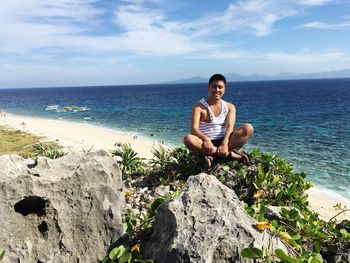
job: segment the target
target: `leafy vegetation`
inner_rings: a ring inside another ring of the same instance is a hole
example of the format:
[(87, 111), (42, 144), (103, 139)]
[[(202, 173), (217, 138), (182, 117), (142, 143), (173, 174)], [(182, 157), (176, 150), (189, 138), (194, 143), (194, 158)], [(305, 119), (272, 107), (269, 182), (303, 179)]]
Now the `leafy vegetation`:
[[(313, 185), (307, 180), (305, 173), (295, 173), (291, 164), (277, 155), (262, 153), (258, 150), (253, 150), (249, 155), (252, 164), (247, 167), (235, 161), (220, 160), (214, 165), (215, 167), (209, 172), (235, 191), (237, 195), (244, 204), (245, 209), (257, 222), (256, 226), (257, 230), (270, 232), (271, 236), (279, 236), (287, 248), (287, 252), (280, 249), (273, 251), (269, 248), (264, 247), (260, 248), (251, 247), (243, 249), (240, 254), (244, 257), (253, 259), (257, 262), (282, 262), (303, 263), (309, 262), (316, 263), (337, 256), (342, 263), (343, 251), (350, 251), (350, 221), (345, 221), (337, 224), (336, 219), (337, 215), (327, 222), (319, 218), (318, 214), (310, 210), (305, 191)], [(150, 180), (150, 186), (163, 184), (175, 186), (175, 193), (180, 193), (182, 185), (189, 176), (201, 172), (202, 158), (194, 155), (184, 148), (176, 148), (172, 150), (161, 148), (153, 150), (153, 157), (147, 165), (144, 160), (134, 159), (137, 155), (126, 146), (120, 150), (125, 150), (127, 154), (120, 152), (118, 156), (125, 156), (133, 161), (132, 169), (123, 169), (131, 174), (144, 169), (145, 181)], [(175, 196), (155, 199), (146, 212), (139, 215), (129, 214), (125, 219), (125, 228), (130, 237), (131, 247), (142, 243), (151, 230), (156, 210), (160, 204), (169, 200)], [(269, 207), (278, 207), (281, 211), (276, 215), (272, 216), (267, 213)], [(339, 214), (349, 210), (338, 205)], [(119, 162), (128, 165), (131, 161), (121, 161)]]
[[(169, 150), (162, 147), (153, 149), (153, 158), (147, 162), (143, 159), (139, 157), (137, 153), (131, 148), (130, 144), (122, 144), (111, 154), (118, 157), (117, 163), (119, 164), (123, 174), (128, 176), (129, 181), (135, 178), (134, 184), (137, 185), (139, 183), (144, 186), (148, 186), (154, 188), (160, 185), (171, 185), (173, 190), (170, 194), (156, 199), (150, 204), (145, 204), (145, 210), (137, 215), (131, 211), (124, 217), (124, 228), (129, 237), (128, 244), (116, 247), (105, 258), (103, 262), (142, 262), (146, 263), (154, 261), (142, 259), (139, 252), (142, 241), (149, 237), (152, 229), (155, 216), (157, 210), (160, 205), (170, 200), (179, 194), (185, 178), (192, 174), (199, 172), (198, 165), (200, 158), (192, 156), (188, 150), (182, 147)], [(126, 197), (134, 193), (126, 191)], [(143, 181), (138, 183), (138, 179)]]
[(121, 144), (117, 149), (112, 152), (112, 155), (115, 156), (120, 157), (117, 161), (123, 174), (128, 174), (139, 173), (145, 171), (145, 164), (144, 159), (140, 158), (136, 152), (132, 149), (130, 144)]
[[(292, 165), (278, 156), (254, 150), (249, 155), (252, 164), (247, 167), (235, 161), (219, 160), (215, 164), (210, 173), (215, 176), (223, 183), (234, 190), (244, 205), (245, 210), (257, 221), (255, 228), (260, 231), (267, 231), (273, 236), (279, 236), (287, 248), (287, 252), (277, 248), (274, 252), (268, 247), (249, 247), (242, 250), (241, 255), (256, 262), (318, 263), (324, 260), (331, 261), (336, 258), (338, 262), (346, 262), (345, 251), (350, 251), (350, 221), (345, 220), (340, 223), (336, 221), (337, 217), (349, 209), (340, 205), (335, 205), (339, 212), (328, 221), (321, 220), (317, 213), (310, 210), (305, 191), (313, 185), (306, 178), (306, 174), (293, 172)], [(171, 192), (165, 196), (156, 199), (149, 204), (145, 204), (145, 210), (139, 214), (129, 213), (124, 219), (124, 226), (129, 238), (128, 243), (112, 249), (103, 261), (108, 263), (117, 262), (138, 262), (149, 263), (154, 261), (147, 259), (143, 259), (140, 251), (142, 243), (151, 233), (156, 211), (161, 204), (170, 200), (179, 194), (184, 183), (190, 175), (197, 174), (202, 170), (203, 158), (192, 154), (185, 148), (181, 147), (170, 150), (161, 147), (153, 150), (153, 158), (148, 162), (138, 156), (129, 144), (121, 144), (112, 154), (116, 156), (122, 172), (136, 185), (146, 186), (154, 188), (161, 185), (171, 186)], [(0, 154), (7, 153), (17, 153), (24, 157), (43, 156), (51, 158), (58, 158), (66, 154), (57, 145), (38, 143), (41, 138), (19, 131), (0, 128)], [(279, 212), (274, 215), (268, 213), (268, 207), (279, 207)], [(4, 257), (5, 252), (1, 251), (0, 260)]]
[(140, 246), (141, 245), (137, 244), (130, 249), (129, 248), (124, 246), (125, 245), (121, 245), (111, 250), (108, 256), (106, 256), (102, 262), (103, 263), (111, 263), (115, 262), (122, 263), (153, 263), (154, 261), (152, 260), (142, 259), (142, 255), (140, 253)]
[[(344, 221), (340, 224), (337, 224), (334, 216), (330, 221), (326, 222), (319, 218), (318, 214), (310, 210), (307, 200), (307, 195), (303, 192), (313, 185), (305, 179), (306, 175), (303, 173), (293, 173), (292, 165), (278, 156), (269, 154), (260, 154), (259, 150), (254, 150), (251, 154), (252, 161), (255, 165), (256, 169), (252, 169), (248, 172), (239, 170), (237, 174), (242, 178), (240, 187), (251, 189), (251, 194), (245, 196), (245, 208), (248, 213), (259, 222), (256, 227), (261, 230), (264, 229), (272, 234), (280, 237), (288, 249), (289, 254), (279, 248), (272, 252), (267, 248), (247, 248), (241, 251), (242, 256), (265, 262), (289, 262), (296, 263), (311, 262), (315, 263), (320, 262), (324, 259), (328, 260), (338, 254), (338, 259), (343, 261), (343, 254), (350, 249), (350, 221)], [(272, 219), (270, 223), (266, 210), (267, 206), (277, 206), (281, 207), (278, 219)], [(338, 209), (341, 210), (338, 215), (348, 210), (344, 207), (337, 205)], [(259, 224), (265, 223), (265, 228), (259, 228)]]
[(180, 194), (179, 190), (161, 198), (156, 198), (151, 204), (147, 206), (147, 210), (138, 217), (134, 213), (130, 213), (125, 219), (124, 228), (129, 237), (131, 244), (136, 244), (142, 242), (145, 236), (146, 236), (150, 233), (155, 218), (156, 212), (159, 206), (164, 203), (169, 201)]
[(33, 156), (36, 157), (41, 156), (46, 157), (52, 159), (56, 159), (62, 157), (68, 153), (66, 152), (64, 152), (57, 144), (49, 143), (51, 144), (45, 143), (37, 143), (32, 146)]
[(189, 176), (200, 172), (201, 170), (203, 160), (198, 156), (191, 154), (187, 148), (180, 147), (170, 150), (163, 147), (155, 148), (152, 150), (153, 158), (146, 162), (146, 160), (139, 157), (137, 153), (131, 148), (130, 144), (120, 144), (116, 150), (112, 151), (112, 155), (118, 157), (117, 161), (124, 176), (127, 175), (129, 180), (134, 177), (137, 177), (141, 175), (155, 178), (157, 182), (152, 182), (158, 185), (161, 184), (166, 185), (176, 180), (180, 180), (184, 181)]
[(175, 181), (179, 180), (183, 182), (191, 175), (199, 173), (201, 170), (203, 160), (198, 156), (191, 154), (187, 148), (183, 147), (179, 147), (169, 150), (162, 147), (158, 149), (152, 149), (153, 157), (149, 163), (152, 169), (148, 172), (158, 176), (161, 184), (165, 185)]
[(146, 263), (153, 263), (154, 261), (150, 259), (143, 259), (141, 253), (141, 244), (151, 233), (157, 209), (162, 204), (172, 199), (176, 196), (180, 194), (180, 191), (176, 191), (162, 198), (158, 198), (153, 201), (152, 204), (147, 207), (147, 212), (141, 214), (138, 218), (134, 213), (130, 213), (124, 220), (124, 228), (129, 237), (129, 242), (130, 246), (121, 245), (112, 249), (107, 257), (106, 256), (102, 262), (109, 263), (115, 262), (122, 263), (126, 262), (131, 263), (135, 262)]

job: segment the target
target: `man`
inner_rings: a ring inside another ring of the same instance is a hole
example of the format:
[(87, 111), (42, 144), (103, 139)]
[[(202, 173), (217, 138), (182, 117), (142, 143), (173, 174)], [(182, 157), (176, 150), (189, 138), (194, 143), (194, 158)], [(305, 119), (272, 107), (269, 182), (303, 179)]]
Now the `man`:
[(215, 74), (209, 79), (208, 90), (208, 95), (207, 99), (202, 99), (193, 106), (192, 113), (191, 134), (186, 135), (184, 138), (184, 143), (188, 149), (197, 153), (204, 154), (207, 162), (207, 166), (210, 168), (214, 157), (216, 156), (234, 159), (245, 163), (250, 162), (245, 155), (237, 151), (241, 147), (244, 145), (253, 134), (253, 125), (246, 123), (236, 129), (234, 127), (236, 116), (236, 110), (234, 105), (223, 100), (222, 99), (225, 92), (226, 80), (224, 76), (220, 74)]

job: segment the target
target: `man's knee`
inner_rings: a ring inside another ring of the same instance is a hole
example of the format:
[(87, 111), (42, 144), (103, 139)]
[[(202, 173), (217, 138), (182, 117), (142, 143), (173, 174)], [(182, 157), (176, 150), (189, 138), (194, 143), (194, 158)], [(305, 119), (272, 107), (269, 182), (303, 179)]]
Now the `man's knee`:
[(244, 133), (245, 136), (249, 136), (249, 137), (253, 135), (254, 131), (254, 130), (253, 126), (249, 123), (246, 123), (242, 125), (242, 126)]
[(187, 135), (183, 138), (183, 142), (185, 145), (187, 147), (192, 144), (192, 136), (193, 135), (189, 134)]

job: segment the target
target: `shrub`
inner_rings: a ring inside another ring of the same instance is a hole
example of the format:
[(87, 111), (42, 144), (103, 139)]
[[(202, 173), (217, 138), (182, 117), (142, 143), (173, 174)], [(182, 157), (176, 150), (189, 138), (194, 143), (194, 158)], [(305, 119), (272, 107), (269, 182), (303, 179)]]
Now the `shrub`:
[(170, 151), (161, 146), (157, 149), (158, 148), (153, 148), (152, 151), (153, 157), (150, 161), (149, 163), (153, 170), (156, 171), (164, 172), (167, 171), (169, 164), (174, 160), (171, 155)]
[(58, 145), (54, 144), (49, 144), (37, 143), (32, 146), (33, 152), (34, 157), (40, 156), (47, 157), (51, 159), (56, 159), (62, 157), (68, 153), (66, 152), (64, 152)]
[[(269, 251), (269, 248), (246, 248), (241, 251), (241, 256), (252, 259), (258, 262), (286, 262), (299, 263), (307, 262), (322, 263), (324, 258), (328, 261), (331, 253), (339, 254), (342, 258), (345, 250), (350, 250), (350, 225), (349, 221), (345, 221), (341, 224), (336, 224), (335, 217), (339, 214), (349, 210), (342, 206), (336, 205), (340, 212), (328, 222), (321, 220), (318, 214), (310, 210), (305, 191), (313, 185), (305, 179), (307, 174), (301, 173), (294, 173), (292, 165), (278, 156), (266, 153), (262, 154), (256, 149), (250, 154), (254, 167), (237, 174), (241, 178), (242, 188), (248, 188), (253, 189), (252, 193), (246, 200), (244, 207), (249, 214), (259, 222), (255, 225), (259, 230), (260, 225), (264, 224), (266, 229), (273, 235), (279, 236), (284, 242), (288, 249), (288, 254), (279, 248), (274, 251)], [(279, 219), (268, 222), (266, 211), (267, 205), (272, 206), (282, 206)], [(337, 252), (330, 251), (333, 249)], [(334, 258), (329, 261), (333, 262)]]
[(177, 147), (170, 152), (170, 156), (176, 160), (178, 174), (180, 178), (184, 180), (188, 178), (190, 175), (194, 175), (199, 173), (200, 171), (201, 173), (202, 161), (203, 161), (200, 157), (200, 156), (194, 154), (184, 147)]
[(144, 159), (139, 157), (137, 153), (132, 149), (130, 144), (121, 144), (117, 149), (112, 152), (113, 157), (114, 156), (121, 157), (117, 161), (123, 174), (130, 174), (139, 172), (143, 172), (145, 169), (145, 165), (143, 160)]

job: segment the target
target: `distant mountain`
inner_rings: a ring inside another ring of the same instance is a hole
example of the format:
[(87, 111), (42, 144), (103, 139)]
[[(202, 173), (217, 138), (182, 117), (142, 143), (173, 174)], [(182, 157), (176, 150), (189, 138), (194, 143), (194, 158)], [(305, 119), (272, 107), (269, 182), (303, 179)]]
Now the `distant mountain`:
[[(294, 73), (282, 72), (277, 74), (269, 75), (260, 74), (248, 75), (243, 75), (236, 73), (226, 73), (225, 76), (228, 82), (239, 81), (251, 81), (272, 80), (276, 80), (299, 79), (314, 79), (337, 78), (350, 78), (350, 69), (342, 69), (344, 70), (331, 71), (311, 73), (298, 74)], [(207, 83), (208, 77), (195, 76), (186, 79), (182, 79), (173, 81), (163, 82), (165, 84), (173, 84), (196, 83)]]
[(191, 77), (187, 79), (176, 80), (174, 81), (164, 82), (167, 84), (185, 83), (204, 83), (208, 81), (207, 79), (199, 76), (193, 76), (195, 77)]

